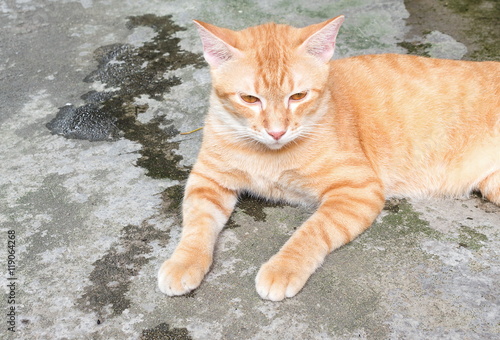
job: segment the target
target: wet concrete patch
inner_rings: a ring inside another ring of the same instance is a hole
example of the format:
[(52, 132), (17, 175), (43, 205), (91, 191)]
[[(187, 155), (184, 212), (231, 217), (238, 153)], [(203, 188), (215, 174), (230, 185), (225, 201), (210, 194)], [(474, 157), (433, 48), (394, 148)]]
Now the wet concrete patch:
[[(266, 208), (276, 208), (285, 206), (286, 204), (274, 202), (263, 199), (247, 194), (242, 194), (239, 198), (238, 202), (235, 209), (236, 212), (241, 211), (249, 216), (253, 217), (254, 221), (259, 222), (265, 222), (267, 217)], [(230, 229), (240, 227), (240, 225), (235, 222), (234, 215), (231, 215), (228, 221), (225, 226), (226, 229)]]
[[(175, 185), (168, 188), (162, 193), (162, 201), (164, 202), (164, 206), (163, 210), (167, 213), (171, 214), (174, 217), (176, 217), (176, 221), (179, 222), (181, 218), (180, 213), (181, 215), (181, 208), (183, 197), (184, 191), (184, 187), (181, 185)], [(186, 176), (187, 178), (187, 173)]]
[(186, 29), (173, 23), (171, 16), (159, 16), (149, 14), (128, 18), (127, 28), (132, 29), (148, 27), (154, 31), (153, 38), (136, 46), (129, 44), (114, 44), (101, 47), (95, 51), (95, 58), (98, 63), (97, 69), (85, 78), (85, 82), (103, 85), (103, 89), (91, 91), (82, 96), (86, 104), (79, 107), (68, 105), (62, 107), (55, 118), (46, 125), (52, 133), (62, 135), (68, 138), (86, 139), (91, 141), (112, 140), (122, 137), (141, 143), (143, 147), (140, 152), (142, 157), (137, 161), (137, 165), (145, 167), (150, 177), (159, 178), (181, 179), (185, 177), (184, 171), (177, 168), (177, 164), (182, 157), (173, 153), (179, 144), (168, 140), (178, 134), (172, 123), (163, 116), (159, 116), (147, 123), (140, 122), (136, 117), (148, 108), (147, 104), (137, 104), (135, 99), (145, 96), (152, 100), (161, 101), (166, 93), (174, 86), (181, 84), (181, 79), (170, 73), (178, 69), (189, 67), (199, 68), (205, 65), (201, 55), (182, 50), (179, 46), (180, 39), (174, 37), (175, 33)]
[(255, 221), (262, 221), (262, 222), (266, 221), (266, 215), (265, 208), (283, 207), (287, 204), (273, 202), (262, 199), (248, 195), (242, 195), (241, 199), (238, 204), (237, 207), (250, 216), (254, 217)]
[(66, 105), (60, 108), (55, 118), (45, 126), (53, 133), (63, 135), (67, 138), (80, 139), (85, 139), (93, 141), (110, 140), (119, 133), (115, 123), (115, 119), (111, 116), (102, 110), (98, 104), (88, 104), (84, 106), (78, 107), (71, 105)]
[(85, 311), (91, 311), (96, 312), (101, 323), (106, 322), (109, 318), (120, 314), (125, 310), (130, 307), (131, 301), (125, 296), (129, 289), (130, 279), (138, 274), (141, 268), (148, 263), (150, 259), (147, 255), (152, 251), (151, 243), (155, 241), (165, 244), (168, 240), (168, 234), (146, 223), (141, 226), (128, 225), (122, 231), (122, 235), (106, 254), (105, 256), (93, 263), (94, 269), (89, 277), (92, 284), (86, 287), (84, 293), (78, 302), (81, 309)]

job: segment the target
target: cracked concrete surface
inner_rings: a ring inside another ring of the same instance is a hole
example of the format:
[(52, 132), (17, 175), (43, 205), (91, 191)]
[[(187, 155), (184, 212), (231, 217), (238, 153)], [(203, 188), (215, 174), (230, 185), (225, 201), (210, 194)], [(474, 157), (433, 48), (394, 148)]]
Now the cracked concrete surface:
[[(199, 289), (184, 297), (168, 298), (156, 288), (157, 267), (171, 254), (179, 238), (181, 190), (201, 143), (201, 133), (179, 134), (200, 127), (207, 107), (210, 84), (209, 71), (201, 59), (201, 46), (191, 19), (197, 19), (236, 29), (271, 21), (304, 26), (344, 13), (347, 20), (340, 33), (336, 58), (382, 52), (413, 53), (445, 58), (498, 59), (498, 3), (493, 0), (474, 1), (474, 6), (480, 6), (481, 18), (473, 16), (480, 11), (465, 0), (433, 1), (376, 0), (295, 2), (291, 1), (217, 1), (7, 0), (0, 3), (0, 230), (3, 239), (2, 316), (1, 338), (28, 339), (496, 339), (500, 333), (500, 267), (499, 244), (500, 208), (478, 198), (411, 201), (391, 200), (372, 228), (352, 243), (331, 254), (297, 297), (278, 303), (261, 300), (255, 291), (254, 278), (260, 265), (273, 255), (311, 211), (302, 208), (274, 205), (247, 198), (241, 201), (219, 240), (213, 268)], [(15, 276), (8, 273), (8, 239), (15, 233)], [(10, 307), (15, 307), (14, 332), (8, 330)], [(477, 24), (482, 26), (477, 36), (470, 32)], [(14, 297), (8, 285), (15, 281)], [(437, 18), (430, 13), (450, 13)], [(92, 138), (97, 130), (103, 138)]]

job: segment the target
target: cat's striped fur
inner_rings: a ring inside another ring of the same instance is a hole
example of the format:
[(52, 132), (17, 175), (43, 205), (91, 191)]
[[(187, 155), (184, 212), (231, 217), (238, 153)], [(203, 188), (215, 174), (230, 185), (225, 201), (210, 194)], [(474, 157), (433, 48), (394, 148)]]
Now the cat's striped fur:
[(256, 278), (257, 291), (264, 299), (277, 300), (296, 295), (328, 253), (352, 240), (370, 226), (383, 207), (385, 198), (391, 196), (467, 195), (473, 190), (480, 190), (484, 196), (496, 204), (500, 204), (500, 63), (442, 60), (403, 55), (370, 55), (331, 61), (337, 33), (343, 20), (341, 16), (322, 23), (299, 29), (284, 25), (267, 24), (236, 32), (197, 22), (204, 47), (205, 56), (211, 67), (213, 87), (201, 151), (187, 182), (183, 206), (183, 231), (181, 241), (170, 259), (163, 264), (159, 272), (159, 288), (168, 295), (181, 295), (198, 287), (211, 265), (216, 239), (234, 208), (239, 193), (247, 191), (266, 198), (317, 206), (317, 210), (293, 235), (277, 254), (261, 267)]

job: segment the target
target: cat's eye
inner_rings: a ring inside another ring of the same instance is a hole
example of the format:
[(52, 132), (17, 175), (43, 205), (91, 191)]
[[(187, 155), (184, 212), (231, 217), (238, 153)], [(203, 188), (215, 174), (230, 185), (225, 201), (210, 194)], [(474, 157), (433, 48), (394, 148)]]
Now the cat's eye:
[(250, 104), (256, 103), (260, 101), (259, 98), (256, 97), (251, 95), (247, 95), (241, 94), (240, 96), (242, 100), (248, 103), (252, 103)]
[(307, 94), (307, 92), (305, 91), (303, 92), (296, 93), (290, 96), (291, 101), (292, 100), (297, 100), (295, 101), (303, 99)]

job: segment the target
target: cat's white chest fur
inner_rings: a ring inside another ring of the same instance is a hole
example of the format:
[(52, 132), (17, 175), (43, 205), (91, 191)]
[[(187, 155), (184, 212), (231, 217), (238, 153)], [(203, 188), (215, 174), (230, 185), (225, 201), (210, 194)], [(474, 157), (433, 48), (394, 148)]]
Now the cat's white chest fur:
[(285, 201), (294, 204), (310, 206), (318, 204), (317, 198), (304, 186), (304, 180), (298, 170), (291, 168), (284, 167), (283, 164), (278, 164), (275, 162), (263, 162), (255, 161), (250, 164), (247, 162), (243, 170), (247, 175), (249, 179), (248, 185), (245, 189), (249, 192), (264, 198), (274, 200)]

